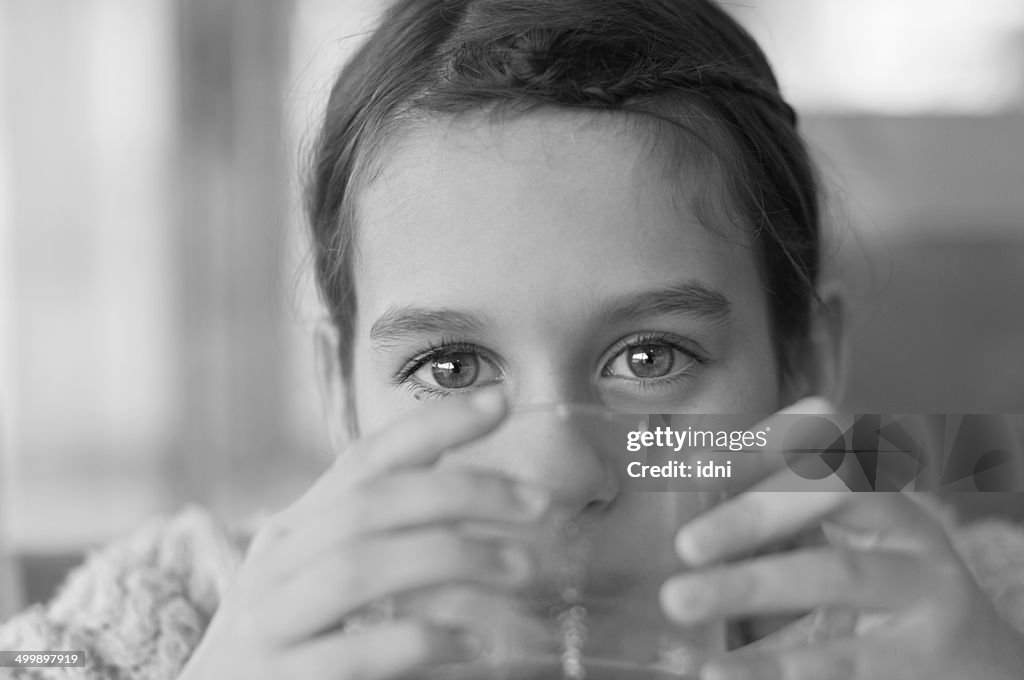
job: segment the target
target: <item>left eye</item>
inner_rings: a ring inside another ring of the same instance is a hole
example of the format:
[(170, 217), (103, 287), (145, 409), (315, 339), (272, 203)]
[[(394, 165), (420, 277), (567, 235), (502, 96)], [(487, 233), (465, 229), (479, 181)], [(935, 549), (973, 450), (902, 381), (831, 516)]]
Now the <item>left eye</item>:
[(667, 343), (644, 343), (629, 345), (610, 361), (604, 371), (604, 375), (644, 379), (659, 379), (683, 371), (696, 361), (693, 357)]

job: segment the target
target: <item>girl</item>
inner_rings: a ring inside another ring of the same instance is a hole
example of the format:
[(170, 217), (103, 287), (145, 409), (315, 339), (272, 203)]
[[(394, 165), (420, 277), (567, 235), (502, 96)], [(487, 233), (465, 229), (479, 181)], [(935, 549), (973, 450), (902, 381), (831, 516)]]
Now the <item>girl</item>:
[[(459, 449), (499, 427), (510, 405), (577, 401), (632, 412), (759, 413), (820, 409), (804, 397), (835, 392), (838, 379), (839, 301), (818, 286), (820, 227), (815, 176), (795, 123), (761, 51), (746, 33), (709, 0), (400, 0), (335, 82), (313, 159), (308, 198), (318, 283), (331, 317), (318, 336), (324, 394), (340, 457), (309, 492), (257, 531), (237, 572), (224, 542), (202, 545), (183, 534), (213, 534), (196, 516), (137, 543), (132, 554), (156, 582), (183, 582), (175, 606), (149, 611), (147, 644), (162, 640), (156, 651), (133, 661), (114, 625), (63, 626), (61, 642), (89, 645), (98, 659), (90, 677), (269, 678), (388, 678), (429, 673), (440, 665), (475, 659), (487, 643), (479, 630), (401, 615), (350, 626), (353, 615), (380, 598), (429, 586), (463, 582), (497, 593), (529, 581), (537, 559), (525, 542), (468, 534), (465, 525), (480, 522), (530, 523), (556, 503), (586, 517), (616, 512), (618, 489), (602, 462), (567, 446), (470, 457)], [(687, 625), (838, 607), (856, 613), (846, 635), (815, 638), (797, 625), (762, 640), (746, 639), (701, 669), (703, 679), (1019, 678), (1024, 670), (1023, 610), (994, 607), (934, 516), (900, 494), (768, 493), (771, 477), (681, 528), (675, 548), (688, 570), (665, 583), (660, 599), (667, 616)], [(9, 624), (3, 647), (47, 638), (87, 596), (81, 573), (55, 606)], [(741, 561), (733, 560), (813, 525), (826, 526), (829, 542)], [(168, 559), (167, 533), (177, 532), (178, 557)], [(996, 579), (980, 559), (973, 570)]]

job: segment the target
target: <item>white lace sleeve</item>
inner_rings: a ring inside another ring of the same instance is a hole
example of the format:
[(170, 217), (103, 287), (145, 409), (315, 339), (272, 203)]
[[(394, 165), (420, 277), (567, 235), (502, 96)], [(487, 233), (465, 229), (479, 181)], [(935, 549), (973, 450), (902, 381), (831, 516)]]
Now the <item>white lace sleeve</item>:
[(60, 669), (0, 669), (0, 675), (20, 680), (173, 680), (194, 649), (241, 560), (240, 552), (205, 512), (191, 508), (172, 518), (153, 522), (127, 538), (111, 544), (94, 553), (69, 577), (51, 604), (35, 606), (0, 625), (0, 650), (85, 650), (90, 660), (88, 667)]

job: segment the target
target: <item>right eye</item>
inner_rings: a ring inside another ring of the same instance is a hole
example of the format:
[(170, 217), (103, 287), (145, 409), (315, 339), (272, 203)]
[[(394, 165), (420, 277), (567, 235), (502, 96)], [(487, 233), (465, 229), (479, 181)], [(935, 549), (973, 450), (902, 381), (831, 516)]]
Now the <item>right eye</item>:
[(444, 396), (502, 381), (502, 375), (495, 363), (487, 358), (478, 348), (461, 346), (441, 347), (431, 350), (412, 361), (399, 381), (413, 390), (415, 395), (436, 396)]
[(424, 363), (412, 376), (418, 380), (429, 385), (452, 390), (467, 388), (473, 385), (486, 365), (478, 355), (469, 352), (453, 351), (434, 356)]

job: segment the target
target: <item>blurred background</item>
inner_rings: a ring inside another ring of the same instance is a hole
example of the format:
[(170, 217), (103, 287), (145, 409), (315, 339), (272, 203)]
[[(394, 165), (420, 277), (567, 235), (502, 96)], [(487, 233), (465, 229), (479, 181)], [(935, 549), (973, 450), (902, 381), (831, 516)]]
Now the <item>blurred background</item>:
[[(380, 3), (364, 0), (0, 0), (0, 616), (48, 594), (55, 580), (89, 548), (132, 529), (146, 518), (195, 501), (234, 522), (292, 499), (329, 462), (312, 368), (311, 328), (319, 315), (298, 203), (300, 153), (336, 71), (373, 24)], [(831, 197), (830, 222), (838, 235), (829, 250), (831, 266), (850, 288), (850, 366), (845, 409), (880, 412), (1024, 412), (1024, 1), (1010, 0), (748, 0), (727, 6), (762, 43), (821, 163)], [(1020, 500), (1005, 497), (980, 503), (971, 513), (1020, 512)]]

